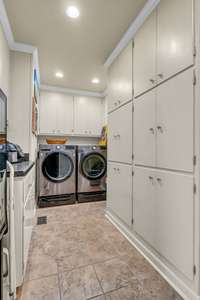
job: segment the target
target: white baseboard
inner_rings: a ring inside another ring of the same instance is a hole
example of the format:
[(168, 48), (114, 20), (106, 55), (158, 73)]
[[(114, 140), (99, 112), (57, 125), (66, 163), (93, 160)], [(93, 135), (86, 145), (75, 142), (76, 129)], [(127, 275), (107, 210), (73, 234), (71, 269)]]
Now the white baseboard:
[(196, 294), (194, 290), (193, 290), (188, 286), (186, 284), (181, 278), (180, 279), (176, 273), (167, 266), (164, 263), (161, 259), (152, 252), (150, 248), (139, 240), (137, 236), (123, 224), (123, 222), (109, 210), (106, 210), (105, 214), (109, 221), (125, 236), (128, 240), (145, 258), (160, 274), (174, 289), (184, 300), (200, 300), (200, 296)]

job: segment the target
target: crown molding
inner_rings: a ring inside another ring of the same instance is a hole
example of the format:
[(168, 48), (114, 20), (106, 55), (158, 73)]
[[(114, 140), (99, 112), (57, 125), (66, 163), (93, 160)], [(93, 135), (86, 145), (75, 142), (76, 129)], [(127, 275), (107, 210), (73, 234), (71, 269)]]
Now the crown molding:
[(102, 93), (88, 91), (84, 90), (74, 89), (64, 88), (56, 86), (46, 85), (41, 85), (40, 89), (43, 91), (54, 92), (62, 93), (75, 96), (83, 96), (92, 97), (103, 98), (105, 97), (104, 92)]
[(146, 4), (139, 14), (130, 26), (115, 48), (105, 62), (104, 65), (107, 68), (111, 65), (116, 58), (129, 43), (134, 37), (136, 33), (148, 17), (157, 6), (159, 4), (160, 0), (148, 0)]

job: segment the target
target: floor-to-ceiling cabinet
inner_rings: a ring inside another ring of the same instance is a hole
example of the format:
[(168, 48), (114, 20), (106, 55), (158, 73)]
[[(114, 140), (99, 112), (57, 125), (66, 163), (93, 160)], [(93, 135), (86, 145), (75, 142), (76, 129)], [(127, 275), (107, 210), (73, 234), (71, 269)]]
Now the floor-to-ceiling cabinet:
[[(200, 6), (196, 0), (162, 0), (145, 21), (134, 37), (133, 58), (133, 86), (132, 139), (129, 135), (130, 129), (128, 104), (118, 107), (117, 101), (111, 100), (109, 118), (109, 141), (108, 156), (109, 160), (108, 173), (108, 200), (107, 215), (138, 248), (185, 299), (190, 300), (196, 300), (200, 298), (199, 232), (199, 190), (198, 169), (199, 158), (198, 147), (199, 139), (197, 135), (199, 131), (198, 117), (199, 73), (197, 61), (200, 60), (198, 49), (199, 34), (197, 7), (200, 11)], [(111, 95), (115, 95), (112, 88), (118, 84), (117, 77), (119, 61), (115, 62), (109, 70), (110, 77)], [(132, 176), (132, 194), (131, 203), (127, 201), (129, 186), (129, 180)], [(126, 171), (120, 169), (121, 162), (130, 167), (131, 153), (133, 161), (131, 173), (127, 166)], [(123, 147), (119, 140), (122, 133)], [(132, 214), (128, 213), (132, 206)]]

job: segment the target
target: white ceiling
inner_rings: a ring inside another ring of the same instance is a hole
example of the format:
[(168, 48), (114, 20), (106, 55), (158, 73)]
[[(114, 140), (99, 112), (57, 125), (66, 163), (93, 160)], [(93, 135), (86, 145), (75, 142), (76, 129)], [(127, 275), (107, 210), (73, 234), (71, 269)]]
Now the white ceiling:
[[(104, 62), (143, 7), (148, 0), (45, 0), (5, 0), (5, 6), (14, 36), (16, 42), (26, 43), (37, 47), (39, 51), (39, 59), (41, 78), (42, 84), (53, 85), (67, 88), (78, 89), (100, 92), (104, 91), (106, 87), (106, 70), (103, 66)], [(78, 7), (80, 11), (80, 17), (77, 19), (71, 19), (66, 16), (65, 11), (69, 5), (74, 5)], [(65, 75), (63, 79), (59, 79), (55, 77), (55, 71), (62, 71)], [(100, 77), (100, 84), (95, 85), (90, 82), (93, 77)]]

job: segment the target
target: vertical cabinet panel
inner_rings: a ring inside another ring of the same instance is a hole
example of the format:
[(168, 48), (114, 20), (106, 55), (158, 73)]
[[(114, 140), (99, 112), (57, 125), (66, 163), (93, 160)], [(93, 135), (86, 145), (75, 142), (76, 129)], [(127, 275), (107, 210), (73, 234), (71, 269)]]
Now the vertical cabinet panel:
[(55, 133), (56, 127), (57, 126), (56, 121), (56, 113), (55, 108), (57, 108), (57, 102), (54, 94), (47, 92), (43, 92), (41, 93), (40, 102), (40, 133)]
[(134, 43), (134, 61), (133, 65), (134, 75), (134, 87), (135, 97), (142, 93), (152, 88), (156, 83), (156, 11), (154, 11), (147, 20), (141, 28), (136, 35)]
[(108, 159), (112, 161), (127, 163), (132, 163), (132, 102), (123, 106), (117, 110), (109, 114), (108, 124), (109, 128), (108, 145)]
[(108, 110), (109, 112), (113, 110), (132, 99), (132, 89), (133, 91), (132, 82), (132, 62), (133, 58), (132, 49), (132, 40), (131, 42), (127, 47), (116, 59), (111, 66), (109, 70), (109, 76), (108, 93)]
[(134, 226), (134, 230), (147, 242), (151, 245), (155, 245), (156, 235), (157, 230), (156, 217), (156, 211), (157, 209), (156, 205), (156, 201), (155, 194), (156, 196), (155, 183), (155, 179), (154, 172), (149, 169), (142, 168), (136, 167), (134, 171), (133, 184), (133, 210)]
[(139, 167), (135, 169), (135, 173), (133, 187), (133, 204), (134, 228), (137, 233), (157, 251), (181, 272), (190, 279), (193, 279), (193, 267), (194, 259), (193, 255), (194, 247), (193, 233), (194, 229), (194, 215), (193, 184), (193, 176), (163, 171), (158, 171)]
[(112, 211), (125, 223), (130, 226), (131, 226), (132, 214), (132, 166), (114, 163), (109, 162), (108, 165), (108, 176), (107, 199), (107, 207)]
[(157, 89), (157, 167), (164, 168), (193, 172), (193, 134), (194, 130), (193, 126), (194, 120), (194, 102), (193, 69), (190, 69), (161, 85)]
[(135, 164), (142, 165), (150, 166), (154, 167), (156, 163), (156, 134), (156, 92), (157, 91), (153, 90), (144, 95), (137, 99), (134, 103), (134, 124), (133, 128), (134, 138), (134, 148)]
[(158, 80), (161, 81), (166, 79), (193, 64), (193, 47), (194, 43), (193, 38), (193, 0), (162, 0), (158, 6), (157, 20), (158, 40), (158, 47), (157, 68)]
[(99, 135), (101, 134), (101, 130), (103, 123), (103, 108), (102, 99), (98, 98), (90, 97), (75, 97), (75, 133), (77, 134), (88, 135)]
[(72, 134), (73, 132), (74, 125), (73, 123), (74, 119), (73, 115), (74, 107), (74, 101), (72, 96), (67, 95), (63, 94), (59, 94), (56, 98), (57, 105), (54, 108), (54, 113), (56, 113), (57, 120), (56, 123), (56, 132), (58, 132), (60, 134)]

